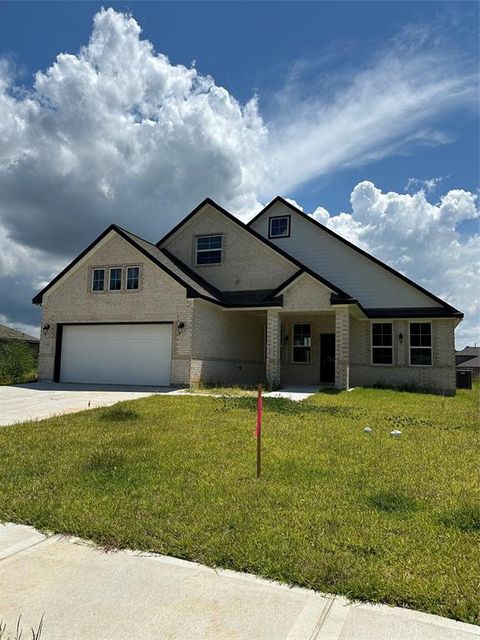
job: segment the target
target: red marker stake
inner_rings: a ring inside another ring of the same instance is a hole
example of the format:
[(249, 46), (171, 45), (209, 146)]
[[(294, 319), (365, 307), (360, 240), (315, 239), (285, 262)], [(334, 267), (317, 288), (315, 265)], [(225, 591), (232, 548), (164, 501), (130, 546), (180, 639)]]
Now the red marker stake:
[(261, 473), (261, 438), (262, 416), (263, 409), (262, 392), (262, 387), (260, 383), (258, 386), (257, 413), (256, 437), (257, 443), (257, 448), (256, 471), (256, 477), (259, 478)]

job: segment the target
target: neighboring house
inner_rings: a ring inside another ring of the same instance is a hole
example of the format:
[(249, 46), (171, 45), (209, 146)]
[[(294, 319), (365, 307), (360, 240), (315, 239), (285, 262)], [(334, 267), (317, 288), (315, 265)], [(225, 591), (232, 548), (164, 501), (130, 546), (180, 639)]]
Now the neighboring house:
[(480, 378), (480, 347), (471, 347), (467, 346), (463, 350), (457, 351), (455, 354), (456, 370), (468, 370), (472, 372), (472, 378)]
[(331, 384), (342, 390), (357, 385), (410, 385), (448, 394), (455, 393), (454, 329), (463, 316), (461, 312), (323, 226), (278, 196), (246, 225), (208, 198), (155, 245), (113, 224), (32, 300), (43, 307), (39, 379), (69, 382), (168, 385), (194, 385), (199, 383), (244, 384), (265, 380), (272, 386), (285, 385)]
[(12, 328), (5, 325), (0, 324), (0, 344), (10, 342), (14, 340), (19, 340), (27, 343), (30, 348), (36, 357), (38, 355), (39, 345), (39, 339)]

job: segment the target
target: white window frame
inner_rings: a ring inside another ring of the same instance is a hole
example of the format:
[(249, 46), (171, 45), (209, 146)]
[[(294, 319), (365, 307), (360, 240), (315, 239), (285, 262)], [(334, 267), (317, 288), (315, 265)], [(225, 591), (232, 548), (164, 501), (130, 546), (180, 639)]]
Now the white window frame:
[[(220, 265), (223, 261), (223, 257), (224, 237), (222, 233), (212, 233), (208, 234), (203, 234), (195, 236), (195, 243), (194, 247), (195, 255), (195, 265), (201, 267), (206, 267)], [(221, 238), (221, 245), (219, 249), (198, 249), (198, 240), (202, 238), (206, 238), (219, 237)], [(198, 263), (198, 253), (205, 253), (211, 251), (220, 251), (220, 262), (204, 263)]]
[[(105, 267), (93, 267), (92, 269), (91, 282), (91, 292), (96, 294), (105, 293), (106, 289), (105, 284), (105, 271), (106, 271)], [(103, 271), (103, 289), (99, 290), (95, 290), (94, 287), (94, 273), (97, 271)]]
[[(140, 285), (141, 271), (140, 265), (129, 265), (125, 267), (125, 290), (128, 291), (137, 291), (140, 289)], [(130, 269), (138, 269), (138, 283), (137, 281), (138, 286), (135, 288), (128, 288), (128, 273)]]
[[(410, 320), (408, 330), (408, 339), (409, 361), (409, 367), (433, 367), (433, 347), (434, 343), (433, 338), (433, 325), (432, 321), (414, 320)], [(430, 333), (431, 343), (429, 347), (419, 346), (411, 346), (411, 324), (430, 324)], [(411, 349), (429, 349), (431, 353), (431, 360), (430, 364), (412, 364), (411, 359)]]
[[(123, 271), (124, 271), (123, 267), (119, 266), (113, 266), (108, 268), (108, 291), (110, 292), (117, 293), (123, 290), (124, 278), (124, 276)], [(120, 288), (118, 289), (112, 289), (110, 285), (111, 285), (111, 271), (115, 269), (119, 269), (121, 273)]]
[[(285, 214), (287, 215), (270, 216), (268, 219), (268, 239), (286, 238), (290, 237), (291, 219), (291, 215)], [(281, 235), (276, 234), (272, 234), (272, 224), (273, 220), (281, 219), (283, 218), (287, 219), (287, 229), (285, 233)]]
[[(302, 365), (310, 365), (312, 362), (312, 324), (308, 322), (296, 322), (292, 324), (291, 330), (292, 336), (291, 349), (291, 353), (292, 363)], [(309, 357), (308, 361), (299, 361), (295, 360), (294, 354), (295, 352), (295, 348), (307, 348), (300, 345), (294, 345), (295, 331), (295, 325), (308, 325), (310, 328), (310, 345), (308, 346), (309, 352)]]
[[(387, 321), (377, 320), (375, 321), (371, 321), (370, 342), (371, 365), (378, 367), (390, 367), (394, 366), (394, 334), (393, 321)], [(392, 328), (392, 343), (391, 347), (379, 346), (373, 346), (373, 324), (390, 324)], [(373, 348), (390, 348), (392, 353), (392, 363), (373, 363)]]

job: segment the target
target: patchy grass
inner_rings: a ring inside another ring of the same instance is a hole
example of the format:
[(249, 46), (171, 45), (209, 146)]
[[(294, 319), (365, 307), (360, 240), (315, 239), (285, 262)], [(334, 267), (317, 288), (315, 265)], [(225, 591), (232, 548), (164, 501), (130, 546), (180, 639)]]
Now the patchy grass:
[(202, 385), (200, 386), (189, 389), (189, 393), (194, 393), (200, 395), (218, 395), (230, 397), (233, 396), (245, 396), (249, 397), (256, 396), (258, 392), (257, 387), (249, 386), (237, 386), (227, 387), (215, 385)]
[[(26, 523), (52, 531), (76, 534), (108, 547), (133, 547), (243, 571), (323, 591), (343, 594), (353, 599), (377, 601), (406, 606), (478, 624), (480, 576), (477, 551), (480, 545), (478, 459), (479, 446), (478, 385), (474, 392), (461, 390), (455, 398), (362, 388), (343, 394), (319, 393), (301, 404), (274, 398), (264, 399), (263, 478), (255, 480), (255, 397), (232, 398), (157, 396), (90, 411), (0, 429), (0, 519)], [(393, 428), (403, 432), (399, 439), (388, 436)], [(374, 429), (369, 435), (362, 431), (367, 425)]]

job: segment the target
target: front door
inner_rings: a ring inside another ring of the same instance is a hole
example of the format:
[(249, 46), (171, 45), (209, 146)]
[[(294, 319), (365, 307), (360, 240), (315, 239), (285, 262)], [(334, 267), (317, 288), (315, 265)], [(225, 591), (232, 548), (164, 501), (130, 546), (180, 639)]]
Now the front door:
[(320, 334), (320, 382), (325, 383), (335, 383), (335, 334)]

